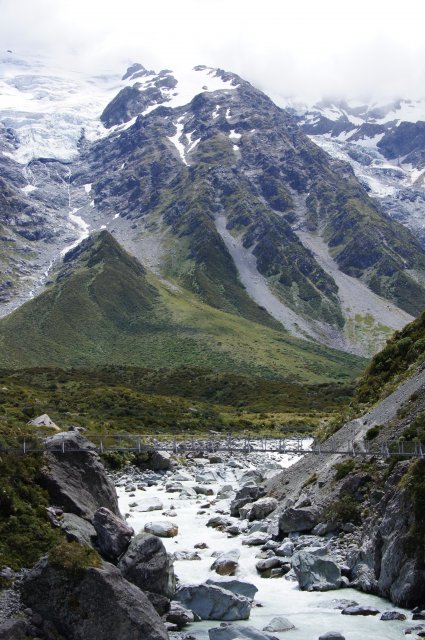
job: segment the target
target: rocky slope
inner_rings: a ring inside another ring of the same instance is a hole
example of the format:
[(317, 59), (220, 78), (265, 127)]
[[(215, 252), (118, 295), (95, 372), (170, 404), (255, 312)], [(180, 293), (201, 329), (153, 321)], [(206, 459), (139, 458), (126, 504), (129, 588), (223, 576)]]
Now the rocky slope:
[[(92, 79), (89, 85), (73, 79), (72, 89), (81, 101), (80, 119), (68, 127), (77, 97), (70, 103), (63, 88), (70, 85), (70, 77), (53, 83), (46, 107), (40, 101), (49, 84), (39, 67), (20, 61), (20, 75), (16, 70), (17, 61), (3, 60), (5, 90), (21, 100), (24, 119), (5, 102), (2, 127), (5, 204), (0, 215), (3, 232), (2, 307), (5, 314), (41, 288), (60, 252), (91, 232), (105, 227), (150, 270), (170, 286), (191, 292), (209, 306), (256, 320), (262, 315), (259, 307), (294, 334), (358, 354), (371, 354), (392, 330), (400, 328), (424, 307), (425, 291), (421, 274), (425, 272), (425, 253), (411, 234), (384, 214), (378, 203), (369, 198), (348, 164), (330, 158), (303, 134), (293, 117), (237, 75), (201, 66), (179, 76), (167, 70), (156, 73), (136, 64), (121, 78)], [(55, 94), (60, 95), (54, 131), (58, 139), (67, 141), (62, 150), (43, 157)], [(346, 304), (353, 283), (359, 283), (372, 302), (361, 308)], [(29, 158), (28, 126), (35, 120), (34, 112), (39, 115)], [(29, 87), (41, 86), (43, 90), (29, 95)], [(353, 279), (349, 283), (340, 273)], [(97, 108), (100, 120), (93, 117)]]

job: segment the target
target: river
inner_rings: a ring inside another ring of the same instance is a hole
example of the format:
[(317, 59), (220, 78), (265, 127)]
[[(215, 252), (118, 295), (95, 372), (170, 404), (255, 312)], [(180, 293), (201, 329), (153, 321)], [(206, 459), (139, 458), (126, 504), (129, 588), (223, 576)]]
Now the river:
[[(389, 609), (403, 611), (383, 599), (347, 588), (325, 592), (308, 592), (300, 591), (297, 583), (284, 578), (262, 578), (255, 569), (256, 555), (261, 548), (242, 545), (243, 535), (229, 538), (227, 533), (205, 526), (209, 519), (220, 511), (229, 516), (229, 499), (217, 501), (215, 497), (216, 492), (225, 484), (231, 484), (235, 490), (239, 487), (239, 479), (244, 470), (258, 466), (260, 456), (246, 456), (243, 461), (244, 469), (233, 468), (225, 464), (209, 464), (207, 460), (199, 461), (199, 466), (182, 467), (167, 475), (155, 485), (142, 490), (138, 489), (130, 494), (125, 491), (125, 479), (118, 483), (117, 492), (122, 513), (127, 515), (127, 520), (137, 533), (141, 532), (148, 521), (171, 520), (180, 530), (175, 538), (163, 538), (164, 545), (170, 553), (180, 550), (194, 550), (194, 544), (205, 542), (209, 547), (205, 549), (196, 549), (202, 560), (179, 560), (174, 562), (175, 572), (182, 584), (200, 584), (210, 578), (221, 579), (210, 567), (214, 559), (210, 555), (215, 551), (225, 552), (237, 548), (241, 554), (235, 577), (255, 584), (259, 588), (254, 600), (262, 605), (252, 608), (249, 620), (234, 623), (252, 625), (261, 630), (275, 616), (285, 616), (295, 625), (295, 629), (283, 633), (273, 632), (275, 636), (291, 640), (317, 640), (321, 634), (330, 631), (339, 631), (348, 640), (391, 640), (404, 638), (404, 629), (415, 624), (410, 621), (380, 621), (379, 616), (346, 616), (329, 604), (334, 599), (349, 599), (361, 604), (375, 607), (382, 612)], [(190, 480), (179, 480), (184, 487), (192, 487), (206, 482), (195, 482), (195, 473), (214, 470), (220, 477), (207, 485), (214, 490), (214, 496), (199, 496), (195, 499), (180, 498), (178, 493), (170, 493), (165, 490), (165, 484), (170, 482), (182, 472), (190, 476)], [(207, 629), (219, 626), (219, 621), (201, 621), (185, 627), (183, 631), (203, 640), (208, 638)], [(149, 497), (159, 497), (163, 505), (162, 511), (141, 512), (129, 507), (131, 503)], [(296, 458), (281, 454), (263, 454), (261, 460), (285, 468), (296, 462)], [(170, 518), (161, 513), (175, 507), (176, 517)], [(212, 502), (211, 507), (203, 507)]]

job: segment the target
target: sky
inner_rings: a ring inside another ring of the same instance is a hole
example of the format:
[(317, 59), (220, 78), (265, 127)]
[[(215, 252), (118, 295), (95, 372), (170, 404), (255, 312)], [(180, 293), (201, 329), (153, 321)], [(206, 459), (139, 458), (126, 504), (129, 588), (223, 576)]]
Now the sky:
[(148, 68), (178, 68), (203, 64), (234, 71), (279, 101), (285, 98), (311, 102), (327, 97), (385, 102), (400, 97), (414, 99), (425, 98), (425, 2), (421, 0), (349, 0), (243, 0), (97, 0), (0, 0), (0, 43), (18, 54), (34, 53), (52, 56), (60, 66), (96, 73), (111, 71), (120, 73), (130, 62), (138, 61)]

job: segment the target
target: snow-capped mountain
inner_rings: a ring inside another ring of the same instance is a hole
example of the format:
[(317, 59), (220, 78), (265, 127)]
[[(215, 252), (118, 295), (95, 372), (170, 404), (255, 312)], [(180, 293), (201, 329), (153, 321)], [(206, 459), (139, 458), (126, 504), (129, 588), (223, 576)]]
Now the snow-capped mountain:
[[(316, 145), (302, 132), (311, 117), (279, 108), (264, 94), (233, 73), (201, 66), (177, 73), (165, 69), (157, 73), (134, 63), (121, 78), (115, 75), (92, 77), (53, 70), (41, 61), (21, 61), (8, 54), (0, 65), (2, 88), (0, 143), (0, 240), (2, 244), (0, 293), (3, 315), (40, 291), (66, 253), (93, 232), (106, 229), (172, 292), (191, 291), (207, 305), (263, 322), (276, 322), (297, 336), (363, 355), (377, 349), (393, 329), (400, 328), (425, 306), (425, 253), (410, 232), (387, 217), (378, 202), (368, 197), (372, 183), (381, 190), (382, 201), (395, 195), (386, 181), (397, 180), (397, 167), (383, 157), (379, 171), (371, 159), (378, 149), (337, 139), (331, 132), (308, 131)], [(383, 174), (373, 182), (371, 170)]]

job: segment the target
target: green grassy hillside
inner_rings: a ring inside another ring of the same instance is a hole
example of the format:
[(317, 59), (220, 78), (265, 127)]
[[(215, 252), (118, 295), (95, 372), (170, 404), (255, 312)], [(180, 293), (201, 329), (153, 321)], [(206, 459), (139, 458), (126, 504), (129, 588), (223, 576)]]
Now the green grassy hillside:
[(316, 344), (291, 337), (281, 329), (275, 329), (207, 305), (186, 290), (172, 291), (147, 274), (141, 264), (123, 250), (110, 234), (102, 232), (89, 239), (68, 255), (54, 285), (0, 322), (0, 366), (11, 368), (34, 367), (89, 367), (112, 364), (153, 368), (175, 368), (183, 366), (200, 366), (213, 370), (265, 378), (277, 378), (300, 382), (318, 383), (352, 379), (361, 371), (365, 364), (364, 360)]

